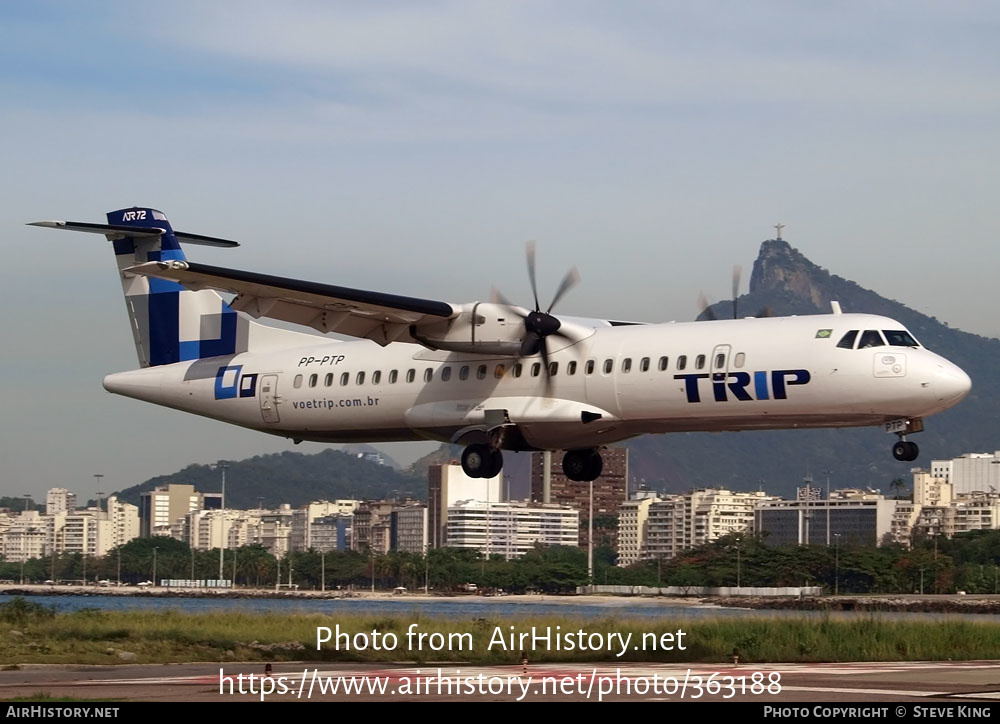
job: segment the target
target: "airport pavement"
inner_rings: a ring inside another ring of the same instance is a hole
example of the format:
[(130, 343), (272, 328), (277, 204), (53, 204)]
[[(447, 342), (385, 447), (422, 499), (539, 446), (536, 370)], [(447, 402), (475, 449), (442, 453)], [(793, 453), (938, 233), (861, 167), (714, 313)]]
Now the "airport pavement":
[(922, 662), (810, 664), (773, 664), (726, 666), (695, 664), (558, 664), (517, 666), (403, 665), (324, 664), (280, 662), (268, 673), (263, 663), (94, 666), (33, 665), (0, 673), (0, 699), (43, 693), (91, 700), (166, 701), (176, 702), (277, 701), (559, 701), (582, 700), (714, 701), (725, 700), (787, 705), (795, 703), (882, 703), (887, 706), (905, 702), (948, 702), (965, 705), (1000, 701), (1000, 661)]

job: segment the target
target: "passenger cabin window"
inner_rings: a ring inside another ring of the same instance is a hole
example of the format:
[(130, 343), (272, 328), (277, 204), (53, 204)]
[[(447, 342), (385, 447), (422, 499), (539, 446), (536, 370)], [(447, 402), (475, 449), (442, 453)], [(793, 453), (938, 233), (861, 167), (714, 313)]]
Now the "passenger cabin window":
[(706, 355), (697, 355), (695, 365), (696, 369), (703, 369), (705, 365), (706, 359)]
[(640, 372), (648, 372), (650, 365), (650, 358), (645, 357), (641, 359), (640, 366)]
[(659, 371), (666, 371), (668, 367), (669, 362), (669, 358), (665, 356), (659, 357), (658, 367)]
[(594, 373), (595, 367), (595, 360), (591, 359), (587, 360), (585, 368), (585, 374), (590, 375)]
[(613, 370), (613, 360), (609, 358), (605, 360), (604, 367), (604, 374), (611, 374)]
[(686, 367), (686, 362), (687, 360), (686, 355), (680, 355), (677, 359), (677, 370), (684, 370)]
[(441, 371), (441, 380), (445, 382), (449, 381), (451, 376), (451, 366), (444, 366)]
[(876, 330), (865, 330), (861, 336), (858, 347), (860, 349), (870, 348), (884, 346), (884, 342), (881, 337), (880, 333)]
[(486, 378), (487, 374), (487, 365), (480, 365), (477, 369), (477, 379), (482, 380)]
[(734, 360), (734, 366), (737, 368), (742, 368), (745, 363), (745, 353), (740, 352), (735, 355)]
[(424, 381), (428, 383), (433, 380), (433, 368), (426, 368), (424, 372)]
[(362, 371), (357, 373), (356, 384), (360, 386), (364, 384), (365, 378), (365, 372)]
[(540, 374), (541, 364), (536, 362), (532, 364), (531, 369), (531, 376), (536, 377)]
[(522, 363), (515, 363), (512, 371), (515, 378), (519, 378), (522, 374), (523, 370), (523, 366)]
[(415, 369), (409, 369), (406, 374), (405, 378), (407, 383), (412, 383), (415, 379)]
[(398, 377), (398, 370), (390, 370), (388, 377), (388, 384), (396, 384)]
[(372, 375), (372, 379), (371, 381), (373, 385), (379, 384), (381, 379), (381, 371), (375, 371)]
[(315, 387), (317, 384), (318, 379), (318, 375), (316, 374), (312, 374), (309, 378), (309, 387)]
[(575, 375), (577, 367), (577, 361), (572, 361), (567, 364), (567, 375)]
[(465, 365), (460, 368), (459, 376), (460, 380), (467, 380), (469, 376), (469, 372), (470, 370), (469, 366)]
[(334, 377), (333, 373), (326, 373), (324, 380), (324, 386), (328, 387), (332, 386), (333, 382), (333, 377)]
[(301, 388), (303, 380), (303, 375), (299, 374), (294, 377), (293, 382), (293, 387), (296, 389)]
[(550, 362), (548, 368), (549, 376), (555, 376), (558, 371), (559, 362)]
[(714, 369), (716, 370), (720, 370), (724, 369), (725, 365), (725, 354), (720, 353), (715, 356)]
[(340, 383), (341, 386), (347, 386), (349, 382), (350, 375), (347, 371), (341, 374)]
[(919, 343), (905, 330), (882, 330), (889, 346), (919, 347)]
[(855, 340), (857, 339), (858, 330), (850, 330), (840, 340), (837, 345), (838, 348), (853, 349)]
[(501, 379), (504, 375), (506, 370), (504, 364), (497, 364), (494, 370), (494, 375), (495, 379)]
[(631, 371), (632, 362), (631, 358), (624, 358), (622, 361), (622, 366), (621, 368), (623, 373), (627, 373)]

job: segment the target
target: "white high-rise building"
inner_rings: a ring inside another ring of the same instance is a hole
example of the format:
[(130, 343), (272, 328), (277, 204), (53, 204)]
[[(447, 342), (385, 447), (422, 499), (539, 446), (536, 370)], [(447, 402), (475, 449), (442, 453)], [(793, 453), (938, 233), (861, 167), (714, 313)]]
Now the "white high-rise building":
[(53, 515), (64, 512), (73, 512), (76, 507), (76, 494), (71, 492), (64, 488), (52, 488), (47, 491), (46, 498), (46, 515)]
[(315, 521), (333, 516), (350, 516), (361, 505), (361, 501), (341, 499), (342, 500), (313, 502), (297, 508), (293, 510), (290, 538), (291, 550), (296, 551), (319, 550), (313, 536), (313, 525)]
[(708, 543), (728, 534), (753, 530), (754, 508), (764, 502), (778, 499), (761, 492), (734, 492), (724, 489), (698, 489), (686, 494), (666, 496), (663, 500), (652, 503), (648, 509), (647, 528), (643, 557), (649, 559), (674, 557), (683, 550)]
[(466, 476), (460, 464), (430, 465), (428, 471), (428, 535), (430, 547), (435, 548), (445, 545), (448, 509), (459, 501), (468, 500), (476, 500), (492, 502), (501, 502), (502, 473), (490, 479), (472, 478)]
[(230, 549), (234, 545), (230, 542), (234, 526), (239, 527), (237, 522), (246, 517), (246, 511), (230, 509), (223, 510), (202, 510), (189, 513), (187, 530), (189, 538), (187, 543), (196, 550), (208, 550), (221, 548)]
[(46, 543), (46, 522), (44, 517), (36, 510), (23, 511), (17, 516), (12, 519), (2, 539), (2, 551), (4, 560), (10, 562), (22, 562), (35, 558), (40, 558), (47, 552)]
[(966, 453), (950, 460), (932, 460), (930, 475), (945, 482), (951, 483), (955, 496), (977, 492), (1000, 492), (1000, 451), (992, 453)]
[(647, 534), (649, 508), (653, 503), (658, 501), (658, 497), (645, 495), (641, 498), (627, 501), (621, 504), (619, 508), (618, 535), (618, 559), (617, 564), (624, 567), (636, 563), (641, 559)]
[(106, 549), (110, 550), (125, 544), (139, 536), (139, 522), (138, 507), (132, 504), (120, 501), (116, 496), (109, 496), (106, 501), (106, 513), (110, 522), (110, 539), (107, 543)]
[(448, 508), (446, 543), (448, 547), (475, 549), (486, 555), (501, 555), (508, 559), (522, 556), (537, 544), (578, 547), (579, 525), (579, 512), (568, 506), (533, 504), (525, 502), (490, 502), (470, 500), (459, 502)]

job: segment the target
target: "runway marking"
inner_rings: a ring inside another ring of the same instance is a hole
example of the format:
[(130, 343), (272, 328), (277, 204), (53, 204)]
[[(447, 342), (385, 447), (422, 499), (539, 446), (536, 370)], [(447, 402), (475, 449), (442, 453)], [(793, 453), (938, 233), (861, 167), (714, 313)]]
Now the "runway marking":
[[(967, 670), (1000, 669), (1000, 662), (860, 662), (817, 664), (790, 663), (730, 666), (627, 663), (610, 666), (605, 663), (597, 666), (556, 664), (541, 664), (529, 665), (528, 675), (534, 679), (576, 677), (581, 674), (589, 676), (596, 667), (597, 676), (614, 677), (629, 680), (641, 677), (682, 678), (689, 672), (695, 675), (748, 676), (756, 672), (775, 672), (785, 675), (810, 674), (845, 675), (864, 675), (939, 669)], [(431, 664), (419, 667), (317, 671), (317, 677), (378, 677), (391, 681), (431, 678), (437, 677), (439, 667), (445, 677), (478, 676), (522, 679), (520, 665), (483, 667), (455, 665), (439, 666)], [(68, 686), (126, 685), (131, 684), (218, 685), (221, 677), (216, 673), (211, 675), (110, 679), (95, 679), (62, 683)], [(889, 695), (940, 696), (943, 692), (901, 692), (897, 690), (816, 688), (790, 686), (783, 683), (782, 689), (836, 693), (873, 693)], [(272, 677), (282, 677), (289, 683), (301, 681), (304, 672), (300, 670), (272, 671)], [(247, 674), (245, 669), (223, 674), (223, 680), (236, 680), (239, 674), (259, 678), (263, 675), (254, 669)], [(979, 698), (992, 698), (994, 693), (985, 693)], [(313, 667), (302, 663), (312, 676)]]
[(782, 685), (782, 692), (788, 691), (809, 692), (831, 694), (837, 693), (848, 694), (856, 694), (915, 697), (937, 697), (950, 695), (948, 692), (924, 691), (912, 691), (892, 689), (833, 688), (835, 687), (792, 686)]
[(972, 699), (995, 700), (1000, 700), (1000, 691), (992, 691), (988, 692), (972, 692), (955, 694), (951, 695), (951, 698), (965, 698)]

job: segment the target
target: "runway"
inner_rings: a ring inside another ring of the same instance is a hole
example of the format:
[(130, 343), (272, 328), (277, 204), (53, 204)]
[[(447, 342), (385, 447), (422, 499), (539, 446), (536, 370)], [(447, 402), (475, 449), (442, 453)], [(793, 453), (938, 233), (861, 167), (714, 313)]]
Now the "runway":
[(684, 664), (558, 664), (517, 666), (433, 665), (374, 665), (283, 662), (275, 665), (266, 679), (264, 663), (97, 666), (30, 665), (15, 671), (0, 671), (0, 699), (38, 694), (102, 701), (370, 701), (610, 701), (633, 700), (660, 701), (747, 701), (770, 704), (834, 702), (839, 707), (848, 702), (870, 703), (943, 702), (965, 705), (1000, 701), (1000, 661), (952, 662), (724, 665)]

